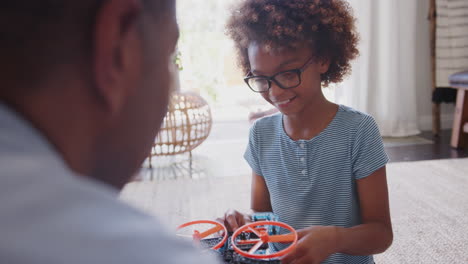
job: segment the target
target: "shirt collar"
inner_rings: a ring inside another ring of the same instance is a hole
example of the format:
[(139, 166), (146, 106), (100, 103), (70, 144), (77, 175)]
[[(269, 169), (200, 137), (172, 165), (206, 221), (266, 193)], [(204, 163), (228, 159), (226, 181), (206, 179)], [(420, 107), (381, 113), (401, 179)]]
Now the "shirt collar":
[(0, 154), (4, 154), (8, 155), (14, 153), (26, 155), (37, 155), (41, 157), (41, 159), (48, 158), (54, 161), (61, 166), (65, 166), (65, 162), (61, 156), (41, 132), (37, 129), (20, 114), (8, 106), (0, 102)]

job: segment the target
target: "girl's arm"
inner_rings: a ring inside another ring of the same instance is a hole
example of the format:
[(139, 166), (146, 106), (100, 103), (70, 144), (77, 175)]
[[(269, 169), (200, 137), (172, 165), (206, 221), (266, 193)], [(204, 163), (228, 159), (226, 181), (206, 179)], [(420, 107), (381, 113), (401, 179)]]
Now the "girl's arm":
[(386, 169), (385, 166), (376, 171), (371, 175), (363, 179), (357, 181), (357, 188), (360, 204), (362, 224), (351, 228), (337, 228), (337, 252), (353, 255), (368, 255), (381, 253), (391, 246), (393, 239), (393, 234), (390, 216), (388, 192), (386, 176)]
[(272, 207), (271, 205), (269, 192), (265, 181), (263, 177), (259, 175), (254, 172), (252, 172), (252, 176), (251, 197), (251, 208), (253, 212), (272, 212)]
[(391, 244), (393, 239), (393, 235), (390, 217), (387, 184), (385, 166), (365, 178), (357, 181), (357, 189), (359, 197), (361, 212), (362, 224), (351, 228), (344, 228), (333, 226), (314, 226), (297, 231), (300, 239), (295, 250), (283, 258), (281, 263), (286, 264), (310, 264), (320, 263), (334, 253), (342, 253), (350, 255), (370, 255), (384, 252)]

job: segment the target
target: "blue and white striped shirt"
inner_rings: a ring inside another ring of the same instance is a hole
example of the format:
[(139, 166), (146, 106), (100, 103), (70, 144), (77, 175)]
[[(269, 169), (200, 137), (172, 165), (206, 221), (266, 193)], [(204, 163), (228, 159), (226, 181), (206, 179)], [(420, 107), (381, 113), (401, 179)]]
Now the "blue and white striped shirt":
[[(269, 191), (273, 212), (279, 216), (280, 221), (287, 223), (297, 230), (314, 225), (348, 227), (361, 224), (359, 204), (355, 181), (366, 177), (385, 165), (388, 161), (378, 127), (372, 117), (348, 107), (340, 105), (337, 114), (327, 127), (315, 137), (309, 140), (292, 140), (284, 131), (282, 113), (260, 119), (251, 128), (248, 146), (244, 156), (255, 173), (264, 177)], [(373, 256), (352, 256), (338, 253), (329, 257), (324, 263), (373, 263)]]

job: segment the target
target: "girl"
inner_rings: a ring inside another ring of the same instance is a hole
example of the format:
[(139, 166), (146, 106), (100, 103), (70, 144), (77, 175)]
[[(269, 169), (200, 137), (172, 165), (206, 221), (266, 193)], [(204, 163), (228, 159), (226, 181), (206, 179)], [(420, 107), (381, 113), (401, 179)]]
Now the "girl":
[[(245, 158), (252, 168), (251, 209), (257, 212), (271, 211), (278, 215), (280, 220), (299, 230), (300, 240), (295, 251), (282, 258), (282, 263), (306, 264), (317, 263), (373, 263), (372, 255), (386, 250), (392, 242), (392, 228), (390, 218), (385, 166), (388, 160), (377, 125), (372, 117), (346, 106), (334, 104), (326, 99), (322, 92), (322, 86), (342, 81), (343, 77), (350, 72), (350, 61), (358, 55), (357, 44), (358, 40), (350, 7), (345, 0), (243, 0), (233, 13), (227, 27), (228, 34), (235, 42), (241, 67), (246, 73), (245, 82), (252, 91), (259, 94), (267, 101), (279, 110), (278, 114), (260, 119), (252, 126)], [(235, 229), (247, 221), (249, 215), (230, 210), (221, 219), (230, 230)]]

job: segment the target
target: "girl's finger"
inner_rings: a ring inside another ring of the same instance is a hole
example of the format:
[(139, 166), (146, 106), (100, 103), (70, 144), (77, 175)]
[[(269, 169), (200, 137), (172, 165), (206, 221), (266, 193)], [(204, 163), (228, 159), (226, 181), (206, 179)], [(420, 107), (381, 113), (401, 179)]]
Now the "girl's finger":
[(225, 218), (225, 220), (227, 223), (226, 228), (227, 226), (228, 231), (232, 232), (236, 230), (239, 227), (236, 219), (235, 216), (231, 215), (227, 215)]

